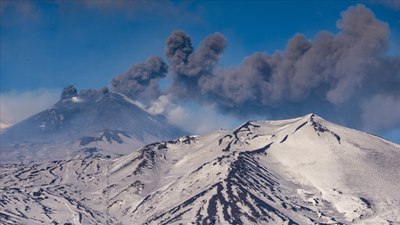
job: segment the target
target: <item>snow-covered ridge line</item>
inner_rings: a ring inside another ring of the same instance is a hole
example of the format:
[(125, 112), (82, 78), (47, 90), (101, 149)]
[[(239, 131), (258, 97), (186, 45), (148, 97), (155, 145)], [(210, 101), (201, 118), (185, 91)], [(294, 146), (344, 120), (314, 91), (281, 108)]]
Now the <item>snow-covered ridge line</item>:
[(5, 187), (0, 187), (1, 224), (23, 224), (33, 220), (50, 225), (53, 220), (58, 223), (95, 224), (275, 224), (400, 224), (400, 198), (398, 191), (400, 146), (386, 142), (376, 137), (331, 123), (313, 114), (302, 117), (288, 120), (272, 121), (250, 121), (231, 131), (222, 130), (201, 136), (187, 136), (172, 140), (153, 143), (140, 148), (125, 156), (111, 159), (101, 154), (86, 153), (79, 157), (27, 166), (17, 165), (5, 165), (1, 167), (0, 178)]
[[(97, 140), (97, 144), (93, 142), (91, 148), (95, 148), (102, 152), (107, 152), (113, 155), (126, 154), (130, 152), (134, 149), (153, 142), (175, 138), (182, 136), (184, 132), (167, 121), (163, 116), (159, 115), (155, 116), (141, 109), (139, 104), (134, 102), (125, 96), (117, 93), (104, 91), (105, 92), (89, 90), (81, 94), (76, 94), (76, 90), (64, 91), (63, 98), (51, 107), (8, 128), (1, 135), (1, 139), (0, 146), (3, 151), (0, 159), (0, 163), (11, 162), (20, 162), (27, 163), (31, 161), (45, 160), (51, 157), (51, 159), (63, 159), (69, 154), (76, 154), (82, 150), (79, 144), (81, 138), (88, 137), (93, 137), (89, 139)], [(96, 138), (102, 131), (120, 131), (126, 134), (123, 143), (120, 141), (113, 143)]]

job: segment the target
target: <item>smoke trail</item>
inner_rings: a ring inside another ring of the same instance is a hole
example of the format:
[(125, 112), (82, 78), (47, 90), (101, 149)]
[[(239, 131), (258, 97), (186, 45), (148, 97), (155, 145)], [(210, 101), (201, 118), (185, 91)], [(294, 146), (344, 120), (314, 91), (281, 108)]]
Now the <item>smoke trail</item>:
[(147, 101), (156, 99), (161, 94), (159, 86), (159, 80), (165, 77), (167, 73), (168, 67), (162, 60), (160, 57), (155, 56), (148, 59), (144, 62), (132, 66), (132, 68), (122, 75), (116, 77), (111, 81), (111, 85), (113, 89), (135, 99), (139, 99), (143, 101)]

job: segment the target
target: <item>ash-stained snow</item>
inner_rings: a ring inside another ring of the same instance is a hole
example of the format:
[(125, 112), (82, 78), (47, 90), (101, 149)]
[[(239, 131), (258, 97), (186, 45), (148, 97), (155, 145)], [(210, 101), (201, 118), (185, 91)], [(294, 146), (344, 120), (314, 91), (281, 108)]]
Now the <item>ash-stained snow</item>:
[(106, 224), (108, 218), (108, 224), (375, 224), (400, 224), (400, 199), (398, 182), (400, 178), (400, 146), (377, 137), (328, 122), (313, 114), (296, 119), (276, 121), (249, 121), (233, 131), (219, 131), (201, 136), (187, 136), (166, 142), (157, 142), (141, 148), (125, 156), (111, 158), (90, 148), (93, 140), (100, 141), (110, 148), (116, 143), (130, 146), (124, 138), (129, 138), (123, 133), (110, 131), (101, 133), (96, 137), (80, 139), (80, 144), (90, 149), (72, 158), (30, 165), (5, 164), (1, 166), (0, 211), (0, 224)]

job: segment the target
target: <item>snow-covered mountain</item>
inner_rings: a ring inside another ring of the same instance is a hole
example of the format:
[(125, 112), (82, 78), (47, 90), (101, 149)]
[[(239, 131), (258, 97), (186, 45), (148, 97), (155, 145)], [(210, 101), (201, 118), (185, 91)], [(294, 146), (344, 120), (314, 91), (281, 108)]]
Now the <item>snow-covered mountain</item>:
[(107, 148), (110, 154), (126, 154), (146, 144), (162, 140), (167, 140), (181, 136), (184, 132), (168, 123), (164, 117), (151, 115), (140, 108), (137, 104), (127, 97), (117, 92), (109, 92), (107, 88), (96, 90), (83, 90), (79, 95), (73, 85), (65, 88), (59, 101), (51, 107), (6, 129), (0, 136), (1, 144), (1, 161), (35, 161), (52, 157), (56, 159), (64, 158), (68, 155), (72, 155), (81, 150), (89, 147), (104, 150), (104, 145), (116, 144), (113, 148)]
[(2, 165), (0, 177), (2, 185), (0, 189), (0, 224), (7, 224), (372, 224), (400, 224), (400, 196), (399, 192), (400, 168), (400, 146), (375, 136), (337, 125), (324, 120), (316, 115), (312, 114), (300, 118), (277, 121), (250, 121), (232, 131), (222, 130), (202, 136), (187, 136), (175, 140), (150, 144), (128, 155), (113, 159), (95, 152), (83, 152), (73, 158), (26, 166), (14, 164)]

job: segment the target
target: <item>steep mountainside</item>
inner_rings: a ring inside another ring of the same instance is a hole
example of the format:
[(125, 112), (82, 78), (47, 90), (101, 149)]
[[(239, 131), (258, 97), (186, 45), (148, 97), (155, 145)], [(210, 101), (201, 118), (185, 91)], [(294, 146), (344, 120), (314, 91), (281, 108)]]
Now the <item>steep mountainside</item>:
[(97, 153), (85, 152), (73, 158), (26, 166), (12, 164), (2, 165), (0, 178), (3, 185), (0, 190), (0, 223), (5, 224), (108, 224), (375, 224), (400, 224), (400, 198), (398, 182), (400, 178), (400, 146), (374, 136), (330, 123), (315, 115), (311, 114), (300, 118), (278, 121), (250, 121), (233, 131), (222, 130), (202, 136), (188, 136), (167, 142), (159, 142), (148, 145), (128, 155), (114, 159)]
[[(125, 154), (137, 148), (149, 143), (162, 140), (168, 140), (183, 135), (183, 131), (169, 124), (164, 117), (151, 115), (140, 108), (131, 100), (122, 94), (115, 92), (108, 92), (107, 88), (99, 91), (86, 91), (78, 95), (73, 87), (69, 87), (64, 90), (61, 100), (51, 107), (5, 130), (0, 136), (1, 142), (1, 155), (2, 161), (28, 161), (32, 160), (45, 159), (52, 155), (57, 155), (62, 158), (66, 156), (64, 153), (72, 154), (76, 150), (81, 150), (81, 148), (76, 148), (76, 142), (87, 144), (90, 142), (97, 141), (109, 142), (113, 139), (119, 139), (121, 144), (125, 139), (129, 139), (129, 150), (119, 151), (112, 151), (109, 153)], [(113, 150), (120, 149), (117, 147)]]

